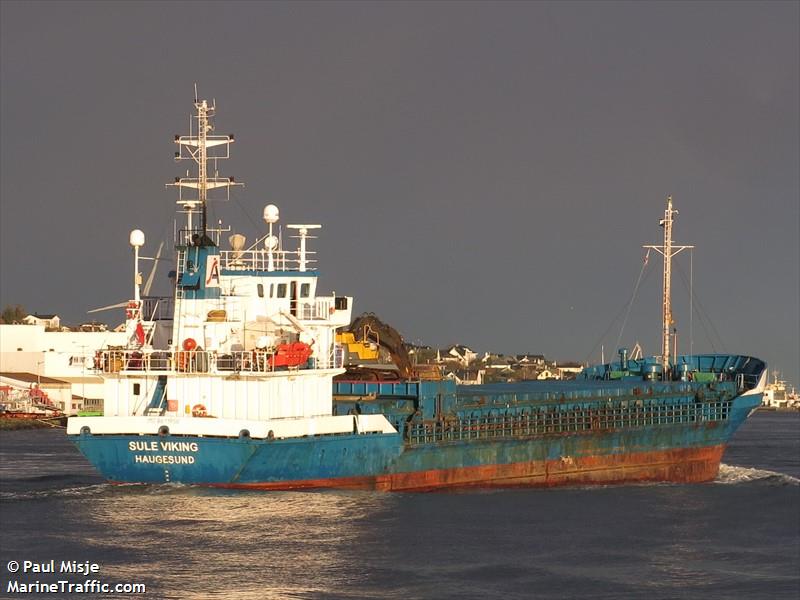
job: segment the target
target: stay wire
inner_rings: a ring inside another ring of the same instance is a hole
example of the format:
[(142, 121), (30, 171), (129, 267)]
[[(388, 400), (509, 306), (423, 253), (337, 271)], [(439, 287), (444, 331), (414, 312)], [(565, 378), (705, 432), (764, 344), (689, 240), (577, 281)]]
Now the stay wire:
[[(706, 336), (714, 352), (717, 352), (714, 340), (714, 335), (722, 350), (726, 353), (726, 345), (715, 326), (710, 316), (703, 306), (693, 289), (687, 282), (687, 278), (679, 263), (675, 263), (679, 275), (683, 283), (690, 291), (692, 302), (697, 308), (697, 315)], [(708, 324), (708, 329), (706, 326), (706, 320)]]
[(630, 298), (626, 312), (615, 347), (619, 348), (629, 316), (637, 295), (640, 284), (641, 284), (643, 275), (648, 265), (650, 253), (649, 248), (643, 260), (642, 267)]
[[(258, 230), (260, 226), (259, 222), (255, 219), (238, 198), (232, 194), (230, 198), (247, 218), (253, 226), (255, 230)], [(211, 202), (208, 202), (207, 207), (209, 222), (217, 223), (217, 215), (213, 208)]]
[[(630, 302), (626, 302), (612, 320), (606, 329), (586, 356), (582, 362), (587, 363), (591, 357), (596, 351), (603, 341), (614, 327), (620, 318), (629, 306)], [(642, 282), (637, 282), (637, 287), (646, 281), (652, 271), (653, 270), (648, 270), (641, 281)], [(642, 277), (641, 272), (639, 277)]]

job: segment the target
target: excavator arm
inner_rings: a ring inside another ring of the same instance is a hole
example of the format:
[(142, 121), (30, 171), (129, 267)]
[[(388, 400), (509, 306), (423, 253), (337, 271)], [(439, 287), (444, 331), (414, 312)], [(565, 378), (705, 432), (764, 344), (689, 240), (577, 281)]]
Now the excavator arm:
[(382, 321), (373, 313), (364, 313), (355, 319), (351, 324), (348, 331), (352, 333), (357, 341), (370, 341), (378, 344), (387, 350), (398, 369), (400, 376), (405, 379), (413, 377), (413, 369), (407, 348), (402, 337), (398, 331)]

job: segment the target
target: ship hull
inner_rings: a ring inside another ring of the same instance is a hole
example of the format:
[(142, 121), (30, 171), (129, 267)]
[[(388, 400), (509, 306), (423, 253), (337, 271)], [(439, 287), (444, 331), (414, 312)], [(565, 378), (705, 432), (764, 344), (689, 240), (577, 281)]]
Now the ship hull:
[[(724, 450), (736, 430), (760, 404), (764, 389), (760, 385), (737, 396), (733, 381), (707, 383), (624, 383), (575, 384), (556, 388), (488, 388), (462, 393), (455, 400), (461, 408), (457, 418), (416, 422), (413, 426), (391, 426), (402, 421), (397, 414), (388, 420), (380, 413), (261, 422), (220, 419), (157, 417), (92, 417), (69, 419), (68, 435), (104, 478), (116, 483), (177, 483), (228, 488), (274, 490), (325, 488), (424, 491), (480, 487), (536, 487), (653, 482), (696, 483), (715, 479)], [(415, 401), (422, 407), (446, 396), (448, 388), (436, 382), (413, 384), (367, 383), (361, 391), (346, 383), (347, 398), (366, 398), (361, 409), (379, 411), (381, 398), (389, 402)]]
[[(477, 487), (541, 487), (652, 482), (696, 483), (715, 479), (726, 443), (739, 424), (732, 420), (725, 423), (700, 423), (683, 426), (521, 437), (501, 440), (469, 440), (410, 445), (398, 434), (354, 435), (267, 441), (180, 436), (72, 436), (79, 449), (106, 478), (115, 483), (179, 483), (227, 488), (273, 490), (328, 488), (394, 491), (425, 491)], [(180, 450), (170, 449), (174, 442)]]

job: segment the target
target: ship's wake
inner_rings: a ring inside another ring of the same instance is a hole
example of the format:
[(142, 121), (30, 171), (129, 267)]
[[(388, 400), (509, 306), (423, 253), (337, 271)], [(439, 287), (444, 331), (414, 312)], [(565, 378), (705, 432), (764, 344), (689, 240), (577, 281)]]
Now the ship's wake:
[[(11, 502), (45, 500), (56, 498), (69, 499), (76, 499), (118, 494), (142, 494), (151, 495), (180, 494), (190, 490), (200, 494), (204, 488), (180, 484), (143, 485), (139, 484), (111, 484), (107, 483), (83, 484), (76, 482), (63, 482), (62, 486), (43, 489), (26, 489), (17, 491), (7, 490), (0, 491), (0, 503)], [(721, 464), (718, 477), (712, 483), (725, 485), (742, 484), (776, 486), (800, 486), (800, 478), (774, 471), (731, 465)], [(63, 479), (58, 476), (28, 478), (32, 480), (53, 479)], [(492, 490), (492, 493), (497, 493), (501, 490)]]
[(79, 498), (96, 496), (101, 495), (107, 492), (111, 486), (108, 484), (95, 484), (93, 485), (81, 485), (58, 488), (53, 488), (33, 490), (13, 491), (4, 491), (0, 492), (0, 503), (7, 502), (39, 500), (44, 500), (52, 498)]
[(97, 483), (99, 484), (67, 485), (62, 487), (31, 490), (31, 489), (16, 491), (0, 491), (0, 503), (26, 501), (47, 500), (56, 498), (65, 499), (77, 499), (102, 496), (133, 494), (154, 495), (163, 495), (183, 492), (187, 489), (192, 489), (192, 486), (181, 484), (160, 484), (150, 485)]
[(719, 474), (714, 483), (721, 484), (756, 484), (776, 486), (800, 486), (800, 479), (787, 474), (768, 470), (723, 464), (720, 465)]

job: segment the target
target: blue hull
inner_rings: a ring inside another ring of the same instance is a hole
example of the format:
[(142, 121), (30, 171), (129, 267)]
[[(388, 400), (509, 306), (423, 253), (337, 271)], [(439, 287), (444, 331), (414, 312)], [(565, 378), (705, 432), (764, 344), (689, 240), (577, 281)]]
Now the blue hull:
[(159, 483), (172, 482), (229, 487), (276, 489), (324, 487), (418, 490), (466, 486), (519, 485), (549, 485), (661, 480), (678, 481), (703, 481), (715, 477), (724, 447), (737, 428), (760, 403), (760, 393), (709, 404), (687, 403), (671, 405), (672, 411), (629, 410), (630, 415), (619, 414), (621, 427), (614, 427), (614, 413), (604, 422), (588, 416), (583, 422), (563, 416), (560, 426), (514, 416), (453, 429), (426, 428), (406, 433), (334, 435), (270, 440), (189, 436), (97, 435), (86, 434), (70, 436), (81, 451), (106, 478), (115, 482)]

